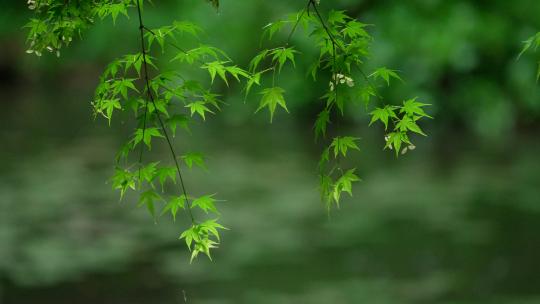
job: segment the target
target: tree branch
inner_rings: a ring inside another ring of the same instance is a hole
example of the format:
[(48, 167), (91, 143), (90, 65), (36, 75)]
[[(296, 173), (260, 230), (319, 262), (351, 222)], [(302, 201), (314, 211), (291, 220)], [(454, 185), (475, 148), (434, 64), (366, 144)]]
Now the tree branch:
[[(194, 217), (192, 213), (187, 192), (178, 160), (173, 146), (167, 131), (160, 114), (159, 111), (156, 110), (156, 114), (160, 125), (163, 131), (172, 157), (176, 167), (180, 182), (182, 192), (184, 196), (185, 205), (192, 223), (194, 226), (196, 223)], [(148, 73), (148, 69), (146, 47), (144, 37), (144, 33), (145, 27), (143, 21), (140, 2), (141, 0), (137, 0), (137, 7), (139, 22), (139, 27), (141, 42), (141, 50), (143, 58), (144, 73), (145, 83), (148, 98), (153, 105), (155, 109), (157, 108), (154, 97), (151, 90)], [(145, 120), (144, 124), (146, 127), (146, 113), (148, 105), (148, 100), (146, 100), (145, 105)], [(141, 151), (140, 162), (142, 159), (142, 149)], [(143, 128), (143, 140), (144, 138), (144, 130)]]

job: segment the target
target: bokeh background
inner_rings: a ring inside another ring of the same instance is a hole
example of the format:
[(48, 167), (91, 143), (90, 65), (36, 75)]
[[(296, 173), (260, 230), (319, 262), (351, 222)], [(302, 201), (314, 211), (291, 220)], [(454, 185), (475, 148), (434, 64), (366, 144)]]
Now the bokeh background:
[[(181, 303), (201, 303), (445, 303), (540, 303), (540, 85), (534, 80), (539, 54), (529, 53), (516, 60), (523, 41), (540, 29), (540, 1), (526, 0), (414, 0), (410, 1), (322, 0), (323, 12), (330, 7), (344, 10), (368, 24), (375, 39), (367, 69), (381, 64), (401, 71), (405, 82), (382, 91), (389, 101), (416, 96), (434, 106), (428, 111), (436, 118), (421, 125), (430, 137), (413, 139), (418, 149), (398, 159), (383, 150), (383, 133), (379, 127), (367, 128), (368, 118), (362, 106), (351, 109), (340, 125), (340, 131), (360, 136), (362, 152), (351, 159), (364, 181), (356, 185), (354, 195), (328, 216), (318, 197), (316, 167), (320, 146), (312, 141), (312, 123), (319, 108), (320, 85), (304, 77), (308, 62), (298, 61), (298, 71), (286, 71), (280, 81), (288, 90), (289, 115), (280, 112), (271, 126), (266, 113), (253, 114), (258, 100), (244, 102), (236, 85), (229, 90), (218, 84), (229, 106), (206, 123), (192, 126), (193, 135), (176, 140), (179, 149), (202, 150), (208, 157), (209, 172), (186, 171), (188, 187), (192, 193), (216, 193), (227, 201), (221, 204), (222, 222), (230, 228), (212, 262), (202, 258), (190, 265), (186, 246), (176, 237), (188, 223), (162, 218), (156, 226), (143, 208), (137, 208), (133, 195), (122, 204), (106, 182), (113, 172), (114, 154), (134, 124), (120, 119), (109, 128), (104, 120), (93, 121), (90, 103), (98, 76), (106, 64), (118, 55), (139, 51), (136, 19), (98, 22), (57, 59), (53, 56), (37, 57), (25, 54), (25, 31), (22, 27), (30, 16), (25, 1), (4, 1), (0, 14), (0, 303)], [(258, 49), (262, 26), (304, 6), (304, 1), (243, 1), (223, 0), (219, 14), (201, 0), (158, 1), (146, 11), (146, 23), (153, 28), (183, 18), (200, 24), (207, 32), (206, 42), (218, 45), (244, 67)], [(302, 52), (310, 52), (310, 41), (297, 34), (292, 40)], [(167, 159), (166, 146), (156, 147), (149, 157)]]

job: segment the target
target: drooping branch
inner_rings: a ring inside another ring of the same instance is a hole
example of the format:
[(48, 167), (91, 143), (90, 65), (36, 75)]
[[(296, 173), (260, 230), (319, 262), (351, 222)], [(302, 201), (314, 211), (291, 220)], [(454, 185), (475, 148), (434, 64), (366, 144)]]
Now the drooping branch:
[[(164, 133), (165, 138), (176, 168), (185, 202), (185, 206), (188, 211), (189, 216), (192, 223), (194, 226), (196, 224), (189, 201), (189, 199), (176, 153), (172, 144), (172, 142), (161, 117), (160, 111), (155, 111), (159, 123)], [(141, 50), (143, 62), (144, 74), (144, 80), (148, 98), (156, 110), (157, 108), (153, 94), (152, 94), (148, 72), (147, 52), (144, 37), (145, 26), (143, 20), (140, 2), (141, 0), (137, 0), (137, 8), (139, 23), (139, 27), (141, 43)], [(143, 126), (143, 139), (146, 126), (146, 113), (148, 110), (148, 99), (145, 102), (145, 110)], [(139, 161), (140, 163), (142, 160), (142, 144), (141, 146), (141, 151)]]

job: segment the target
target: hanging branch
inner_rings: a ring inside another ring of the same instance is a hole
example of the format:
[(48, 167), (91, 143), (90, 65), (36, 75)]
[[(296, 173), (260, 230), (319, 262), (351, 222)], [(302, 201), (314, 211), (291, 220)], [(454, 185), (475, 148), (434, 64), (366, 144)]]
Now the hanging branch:
[[(158, 110), (156, 113), (160, 126), (163, 130), (166, 141), (175, 165), (181, 186), (181, 190), (183, 194), (185, 205), (192, 223), (194, 225), (196, 224), (189, 202), (187, 193), (182, 174), (175, 151), (167, 131), (160, 114)], [(156, 110), (157, 107), (151, 90), (148, 73), (148, 64), (146, 56), (147, 55), (144, 37), (144, 31), (145, 27), (143, 23), (140, 1), (143, 0), (137, 0), (137, 8), (139, 23), (139, 27), (141, 43), (141, 50), (143, 61), (144, 75), (147, 94), (149, 99), (153, 105)], [(146, 99), (145, 104), (144, 124), (143, 133), (143, 139), (146, 127), (146, 114), (148, 106), (148, 102)], [(141, 145), (141, 150), (139, 162), (141, 162), (142, 158), (142, 149), (143, 145)]]

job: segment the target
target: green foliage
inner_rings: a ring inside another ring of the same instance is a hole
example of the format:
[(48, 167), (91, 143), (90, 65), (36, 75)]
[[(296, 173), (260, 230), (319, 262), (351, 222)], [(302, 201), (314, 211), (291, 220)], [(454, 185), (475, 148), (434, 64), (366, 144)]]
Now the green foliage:
[(325, 109), (318, 114), (314, 127), (315, 131), (315, 140), (316, 140), (322, 135), (324, 138), (326, 135), (327, 128), (330, 121), (330, 114), (329, 110)]
[[(370, 107), (372, 101), (375, 97), (384, 102), (378, 91), (378, 82), (389, 87), (392, 79), (403, 81), (396, 71), (385, 67), (376, 68), (371, 74), (363, 71), (365, 62), (369, 57), (372, 38), (367, 29), (368, 25), (355, 20), (342, 11), (330, 11), (325, 19), (319, 10), (318, 1), (310, 0), (302, 11), (283, 20), (273, 22), (264, 27), (263, 38), (271, 40), (287, 28), (289, 31), (287, 40), (282, 46), (274, 48), (264, 48), (250, 61), (249, 70), (253, 76), (248, 82), (245, 90), (248, 95), (253, 86), (263, 86), (271, 80), (263, 77), (267, 72), (272, 72), (271, 84), (262, 90), (262, 98), (256, 111), (268, 107), (271, 123), (278, 104), (288, 113), (285, 97), (285, 89), (276, 84), (276, 76), (280, 74), (285, 65), (295, 66), (295, 56), (301, 53), (291, 46), (291, 39), (299, 26), (318, 49), (318, 56), (311, 65), (308, 74), (315, 80), (325, 77), (329, 78), (327, 90), (322, 96), (323, 104), (314, 124), (315, 141), (326, 136), (333, 119), (338, 126), (340, 117), (353, 108), (355, 99), (360, 99), (366, 108)], [(350, 150), (360, 150), (357, 136), (335, 136), (322, 153), (319, 164), (320, 185), (321, 195), (329, 210), (332, 205), (339, 206), (342, 191), (352, 195), (352, 184), (361, 180), (356, 174), (357, 168), (345, 168), (342, 159), (347, 158)], [(403, 143), (410, 145), (404, 151), (415, 149), (408, 138), (409, 132), (425, 135), (418, 125), (418, 120), (422, 118), (431, 118), (421, 109), (427, 105), (413, 99), (405, 101), (403, 106), (383, 105), (368, 112), (371, 117), (370, 125), (380, 120), (386, 131), (391, 125), (394, 132), (387, 134), (385, 138), (392, 138), (390, 143), (387, 139), (386, 148), (400, 151)]]
[(333, 198), (337, 205), (339, 206), (340, 198), (342, 192), (345, 192), (352, 196), (352, 183), (360, 181), (360, 178), (355, 174), (354, 173), (356, 169), (351, 169), (343, 173), (343, 174), (335, 183), (333, 189)]
[(184, 239), (188, 247), (192, 253), (190, 262), (197, 257), (199, 253), (204, 253), (211, 259), (210, 249), (216, 248), (220, 241), (220, 237), (218, 229), (228, 229), (218, 223), (216, 219), (208, 220), (202, 223), (198, 224), (193, 224), (190, 228), (186, 230), (180, 235), (180, 239)]
[(134, 174), (127, 169), (116, 168), (115, 173), (111, 179), (112, 181), (112, 187), (115, 189), (120, 190), (120, 198), (121, 200), (128, 189), (136, 190), (136, 184), (137, 180)]
[(175, 184), (176, 184), (176, 168), (171, 166), (167, 166), (169, 167), (163, 167), (158, 169), (155, 174), (158, 179), (161, 186), (162, 192), (164, 192), (164, 186), (168, 179), (169, 180)]
[(185, 209), (186, 202), (188, 201), (186, 197), (187, 196), (182, 195), (178, 196), (171, 197), (167, 204), (163, 209), (161, 213), (162, 216), (168, 212), (170, 212), (172, 216), (174, 221), (176, 221), (176, 216), (177, 212), (181, 209)]
[(343, 157), (347, 157), (347, 153), (348, 149), (358, 150), (359, 151), (360, 150), (356, 143), (357, 139), (359, 138), (349, 137), (345, 136), (347, 137), (338, 137), (334, 138), (330, 146), (330, 149), (333, 149), (334, 155), (337, 158), (340, 153)]
[(333, 180), (331, 176), (324, 174), (320, 176), (321, 197), (327, 208), (329, 212), (331, 208), (334, 205), (339, 208), (342, 193), (345, 192), (352, 196), (352, 183), (361, 181), (360, 179), (355, 173), (356, 169), (354, 168), (348, 170), (344, 172), (340, 170), (341, 175), (338, 175), (337, 179)]
[(192, 201), (191, 208), (193, 208), (197, 207), (204, 211), (206, 213), (211, 212), (217, 214), (219, 214), (219, 212), (215, 206), (216, 199), (214, 199), (215, 194), (211, 194), (213, 195), (208, 195), (197, 198)]
[[(390, 106), (388, 105), (382, 108), (377, 108), (370, 113), (371, 117), (370, 125), (378, 121), (384, 124), (386, 130), (388, 130), (388, 126), (391, 125), (393, 131), (385, 135), (385, 148), (395, 151), (397, 157), (400, 153), (404, 154), (408, 151), (416, 149), (409, 139), (409, 132), (411, 132), (426, 136), (425, 134), (416, 122), (422, 118), (433, 118), (424, 112), (423, 107), (429, 106), (429, 104), (419, 103), (416, 98), (414, 98), (404, 101), (402, 106)], [(405, 143), (407, 145), (402, 151), (401, 148)]]
[(382, 79), (386, 82), (389, 87), (390, 83), (390, 79), (394, 78), (395, 79), (402, 81), (401, 77), (398, 75), (396, 71), (392, 70), (389, 69), (385, 67), (381, 67), (371, 74), (370, 77), (372, 77), (376, 80), (378, 79)]
[(128, 17), (128, 9), (134, 6), (137, 0), (97, 1), (77, 1), (49, 0), (41, 0), (37, 1), (28, 1), (28, 8), (34, 12), (34, 16), (25, 26), (28, 30), (27, 40), (30, 47), (26, 52), (41, 56), (45, 50), (60, 56), (60, 50), (64, 47), (68, 47), (76, 35), (81, 35), (83, 31), (93, 24), (94, 19), (104, 19), (110, 16), (114, 23), (119, 15), (123, 15)]
[(152, 127), (153, 128), (138, 129), (136, 130), (133, 141), (133, 146), (135, 147), (139, 142), (140, 144), (141, 140), (147, 145), (150, 150), (151, 148), (152, 137), (164, 138), (162, 137), (164, 137), (161, 133), (158, 128)]
[(262, 96), (259, 106), (256, 111), (257, 112), (265, 107), (269, 109), (270, 115), (270, 122), (272, 122), (274, 115), (276, 109), (278, 105), (286, 111), (288, 111), (284, 98), (283, 94), (286, 91), (279, 87), (273, 87), (265, 89), (260, 93)]
[(154, 219), (155, 217), (155, 201), (161, 200), (161, 197), (154, 190), (150, 189), (141, 193), (139, 200), (139, 206), (145, 205), (152, 216)]
[[(319, 1), (308, 0), (303, 10), (282, 20), (271, 23), (264, 27), (262, 37), (270, 41), (288, 29), (287, 40), (277, 47), (263, 48), (250, 62), (247, 70), (237, 66), (223, 50), (200, 42), (203, 31), (198, 25), (185, 21), (175, 21), (171, 24), (152, 29), (145, 27), (143, 17), (143, 0), (79, 1), (48, 0), (29, 3), (36, 16), (28, 23), (29, 52), (40, 56), (45, 49), (58, 55), (61, 47), (69, 45), (74, 36), (93, 24), (93, 20), (111, 17), (114, 24), (119, 16), (129, 17), (137, 14), (142, 47), (134, 53), (121, 56), (107, 66), (101, 76), (91, 103), (95, 117), (104, 117), (110, 126), (116, 116), (132, 116), (136, 123), (132, 138), (121, 147), (116, 159), (116, 167), (111, 186), (120, 191), (120, 199), (130, 189), (139, 192), (139, 206), (145, 206), (155, 221), (158, 210), (160, 215), (170, 214), (176, 223), (178, 213), (186, 214), (190, 225), (180, 235), (191, 252), (191, 261), (202, 252), (211, 259), (211, 249), (216, 248), (220, 240), (219, 230), (227, 229), (214, 219), (202, 220), (198, 218), (219, 215), (214, 194), (195, 197), (189, 195), (183, 179), (183, 169), (196, 167), (206, 170), (205, 156), (200, 153), (177, 153), (172, 139), (180, 128), (182, 139), (190, 135), (190, 123), (198, 117), (204, 121), (221, 110), (222, 102), (211, 87), (217, 82), (222, 82), (228, 87), (233, 79), (242, 84), (247, 100), (256, 85), (260, 96), (256, 113), (267, 107), (272, 124), (278, 107), (288, 113), (285, 84), (278, 83), (281, 73), (295, 69), (297, 57), (303, 53), (291, 44), (293, 36), (300, 27), (318, 54), (311, 65), (308, 74), (323, 87), (321, 109), (314, 123), (314, 139), (325, 141), (319, 164), (321, 196), (329, 212), (333, 206), (339, 207), (343, 192), (352, 196), (353, 183), (359, 182), (358, 169), (347, 164), (352, 151), (360, 151), (357, 137), (340, 135), (339, 121), (345, 114), (358, 108), (354, 100), (360, 99), (371, 118), (370, 125), (379, 121), (384, 125), (386, 143), (385, 148), (394, 150), (397, 156), (415, 148), (408, 137), (414, 133), (425, 136), (418, 123), (421, 118), (432, 118), (423, 110), (427, 105), (410, 98), (400, 106), (385, 104), (378, 90), (379, 86), (389, 86), (392, 79), (403, 81), (396, 71), (384, 67), (376, 68), (371, 74), (364, 71), (365, 63), (369, 58), (372, 38), (367, 30), (368, 26), (350, 17), (343, 11), (330, 11), (325, 18), (319, 10)], [(170, 150), (171, 163), (167, 164), (162, 160), (155, 162), (145, 162), (148, 152), (160, 142)], [(205, 70), (206, 81), (185, 72), (191, 69)], [(168, 60), (168, 71), (157, 65), (156, 54)], [(178, 187), (180, 193), (168, 194), (169, 185)], [(219, 9), (219, 0), (209, 0), (210, 4)], [(331, 125), (333, 140), (326, 139)], [(370, 106), (376, 97), (381, 106)], [(524, 51), (539, 42), (532, 41), (526, 47)], [(137, 158), (130, 157), (132, 152), (136, 152)], [(155, 188), (159, 184), (161, 194)]]
[[(540, 46), (540, 32), (536, 33), (536, 34), (525, 41), (524, 40), (524, 45), (522, 50), (520, 54), (518, 55), (520, 56), (529, 50), (532, 50), (536, 52)], [(537, 81), (540, 80), (540, 59), (538, 62), (537, 79)]]
[(370, 125), (377, 121), (381, 121), (384, 125), (385, 127), (385, 131), (388, 127), (388, 123), (391, 118), (397, 119), (397, 115), (396, 115), (395, 111), (397, 107), (389, 105), (387, 105), (383, 107), (385, 108), (377, 108), (370, 113), (371, 117)]
[[(218, 48), (200, 43), (199, 39), (203, 29), (192, 23), (180, 20), (153, 30), (144, 26), (142, 15), (142, 1), (129, 1), (113, 2), (92, 2), (87, 11), (81, 11), (88, 18), (96, 16), (102, 19), (110, 15), (115, 22), (119, 15), (129, 16), (129, 8), (136, 8), (140, 23), (139, 29), (143, 38), (142, 47), (137, 53), (125, 55), (111, 62), (105, 69), (97, 86), (92, 104), (95, 116), (103, 116), (111, 124), (112, 118), (118, 114), (126, 115), (127, 110), (132, 112), (137, 122), (137, 126), (130, 141), (123, 146), (117, 157), (118, 166), (112, 179), (113, 188), (118, 189), (122, 199), (129, 188), (140, 192), (139, 206), (145, 205), (154, 220), (162, 202), (166, 202), (159, 214), (170, 213), (175, 222), (179, 212), (184, 211), (191, 222), (190, 228), (185, 231), (186, 240), (195, 241), (194, 246), (188, 245), (194, 259), (201, 251), (210, 257), (210, 250), (218, 243), (209, 237), (208, 232), (219, 240), (216, 228), (224, 228), (213, 220), (197, 224), (195, 209), (199, 209), (205, 214), (219, 214), (212, 194), (193, 199), (188, 194), (183, 181), (180, 160), (190, 169), (196, 166), (206, 170), (206, 166), (203, 155), (199, 153), (186, 153), (177, 159), (175, 150), (171, 141), (177, 134), (178, 127), (189, 134), (189, 125), (192, 117), (199, 116), (204, 122), (208, 117), (207, 113), (214, 114), (221, 109), (219, 96), (211, 91), (211, 86), (217, 76), (228, 85), (230, 79), (247, 79), (251, 77), (248, 72), (233, 64), (228, 56)], [(155, 57), (149, 54), (159, 52), (164, 56), (171, 54), (170, 62), (207, 70), (209, 78), (207, 83), (194, 79), (190, 79), (178, 70), (163, 72), (155, 63)], [(160, 166), (160, 162), (143, 163), (145, 147), (150, 150), (157, 140), (162, 140), (169, 147), (174, 165)], [(167, 199), (156, 192), (155, 185), (159, 183), (161, 191), (165, 193), (167, 183), (176, 184), (179, 176), (181, 194), (174, 195)], [(30, 35), (40, 41), (51, 40), (54, 35), (35, 25), (30, 31)], [(193, 37), (198, 43), (195, 47), (189, 48), (182, 38), (187, 35)], [(136, 164), (129, 165), (131, 152), (139, 149)], [(56, 16), (57, 12), (50, 12), (43, 6), (39, 12)], [(31, 42), (34, 52), (42, 50), (35, 47), (46, 42)], [(66, 6), (77, 10), (77, 5), (69, 2)], [(219, 3), (212, 0), (213, 5), (217, 8)], [(36, 34), (39, 29), (41, 36)], [(182, 46), (177, 45), (182, 40)]]
[(182, 159), (185, 163), (188, 168), (191, 169), (194, 165), (202, 169), (206, 170), (206, 166), (203, 154), (194, 152), (192, 152), (181, 156)]
[(197, 114), (204, 120), (206, 120), (205, 114), (206, 112), (214, 114), (210, 109), (206, 106), (204, 101), (195, 101), (197, 102), (192, 102), (187, 104), (185, 107), (190, 109), (191, 116), (195, 115), (193, 114)]
[(295, 53), (299, 53), (292, 48), (287, 48), (283, 47), (285, 48), (278, 48), (272, 51), (271, 51), (269, 55), (273, 55), (272, 57), (272, 61), (275, 62), (279, 63), (279, 72), (281, 72), (281, 70), (284, 64), (288, 61), (290, 61), (293, 65), (295, 68)]
[(211, 61), (213, 62), (208, 62), (202, 65), (201, 68), (206, 69), (210, 75), (212, 84), (217, 74), (226, 84), (228, 86), (227, 74), (233, 77), (240, 82), (240, 76), (245, 77), (249, 77), (247, 72), (240, 68), (236, 66), (226, 65), (230, 62), (226, 61)]

